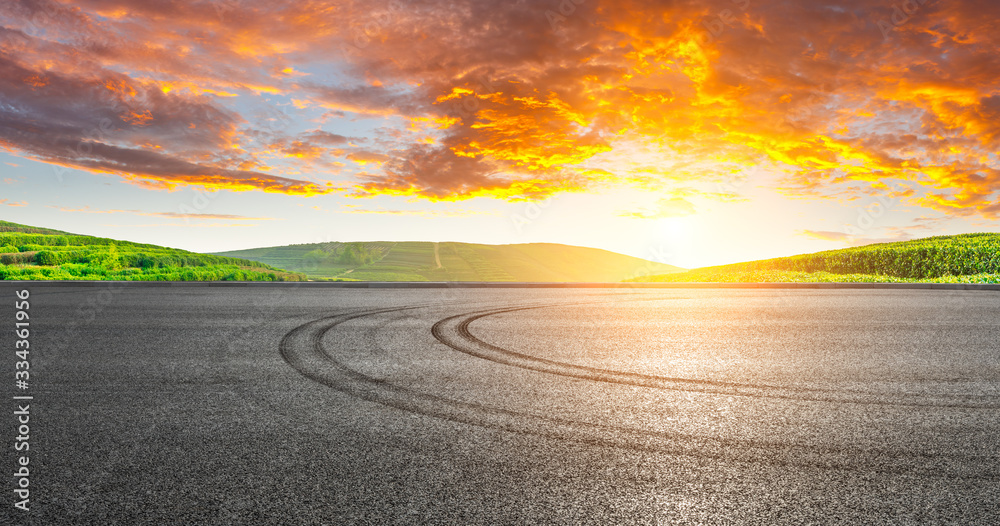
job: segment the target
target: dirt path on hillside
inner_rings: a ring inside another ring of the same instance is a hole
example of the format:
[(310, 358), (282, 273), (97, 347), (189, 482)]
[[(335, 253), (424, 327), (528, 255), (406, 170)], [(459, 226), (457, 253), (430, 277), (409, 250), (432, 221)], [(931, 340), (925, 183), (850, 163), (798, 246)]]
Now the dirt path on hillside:
[(434, 249), (434, 254), (436, 265), (435, 269), (439, 269), (442, 268), (439, 251), (439, 245), (438, 241), (433, 243)]

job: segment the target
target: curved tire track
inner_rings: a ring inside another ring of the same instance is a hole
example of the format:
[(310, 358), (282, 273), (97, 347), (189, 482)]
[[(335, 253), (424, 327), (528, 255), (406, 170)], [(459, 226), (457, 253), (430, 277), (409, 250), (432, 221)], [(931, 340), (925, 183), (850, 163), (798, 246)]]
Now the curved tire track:
[[(993, 472), (996, 458), (969, 455), (815, 446), (784, 443), (753, 442), (665, 432), (657, 432), (539, 415), (451, 399), (398, 386), (386, 381), (369, 377), (344, 365), (327, 352), (322, 343), (325, 335), (339, 325), (358, 318), (416, 309), (419, 305), (399, 308), (359, 311), (319, 319), (302, 325), (287, 333), (280, 343), (280, 352), (285, 361), (307, 378), (360, 399), (419, 414), (482, 427), (572, 441), (601, 446), (679, 455), (709, 459), (833, 469), (875, 471), (887, 473), (916, 473), (947, 478), (985, 478), (989, 480), (1000, 478), (1000, 473)], [(980, 467), (971, 474), (965, 469), (971, 466)]]
[(593, 381), (662, 389), (748, 397), (875, 405), (953, 408), (972, 409), (1000, 409), (1000, 403), (976, 403), (968, 399), (980, 397), (942, 395), (936, 400), (923, 396), (919, 400), (893, 399), (881, 399), (888, 394), (847, 390), (737, 383), (712, 380), (660, 376), (598, 368), (556, 361), (513, 351), (485, 342), (471, 333), (468, 326), (474, 321), (498, 314), (557, 306), (565, 306), (569, 304), (549, 304), (496, 309), (461, 314), (440, 320), (432, 328), (432, 334), (441, 342), (455, 350), (476, 357), (498, 363), (544, 373)]

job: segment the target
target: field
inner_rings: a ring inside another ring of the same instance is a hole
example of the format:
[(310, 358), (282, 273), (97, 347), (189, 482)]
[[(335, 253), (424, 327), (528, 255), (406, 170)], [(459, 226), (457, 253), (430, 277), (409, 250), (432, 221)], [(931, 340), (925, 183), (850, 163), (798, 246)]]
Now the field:
[(112, 280), (135, 281), (299, 281), (306, 279), (302, 274), (288, 272), (254, 261), (200, 254), (153, 245), (88, 236), (0, 221), (0, 280)]
[(216, 253), (222, 256), (244, 258), (303, 273), (314, 279), (382, 281), (514, 281), (537, 282), (616, 282), (635, 276), (683, 271), (679, 268), (599, 249), (547, 243), (491, 245), (449, 242), (384, 242), (342, 243), (325, 243), (271, 247)]
[(903, 242), (885, 243), (779, 258), (695, 269), (686, 272), (651, 276), (629, 280), (633, 281), (680, 282), (934, 282), (957, 283), (1000, 283), (1000, 234), (990, 233), (947, 236), (938, 236)]
[(0, 280), (273, 281), (499, 281), (554, 282), (890, 282), (1000, 283), (1000, 234), (988, 233), (939, 236), (903, 242), (879, 244), (689, 270), (593, 248), (546, 243), (491, 245), (449, 242), (337, 242), (269, 247), (210, 254), (201, 254), (159, 246), (83, 235), (0, 221)]

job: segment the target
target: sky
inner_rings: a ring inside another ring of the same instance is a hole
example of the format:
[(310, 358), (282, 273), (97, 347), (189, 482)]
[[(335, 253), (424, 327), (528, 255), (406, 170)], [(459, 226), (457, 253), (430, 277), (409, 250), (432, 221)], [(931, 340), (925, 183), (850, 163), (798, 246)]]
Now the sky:
[(1000, 231), (1000, 2), (944, 0), (794, 2), (786, 0), (645, 1), (560, 0), (510, 1), (6, 0), (0, 3), (0, 220), (205, 252), (322, 241), (460, 241), (492, 244), (550, 242), (596, 247), (689, 268), (935, 235)]

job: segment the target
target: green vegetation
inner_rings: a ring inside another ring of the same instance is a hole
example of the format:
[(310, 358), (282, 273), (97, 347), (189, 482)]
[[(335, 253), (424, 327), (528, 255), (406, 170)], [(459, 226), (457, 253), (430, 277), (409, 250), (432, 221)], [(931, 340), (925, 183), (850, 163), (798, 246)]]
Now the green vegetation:
[(347, 243), (332, 243), (309, 251), (301, 255), (302, 265), (307, 268), (331, 267), (336, 268), (353, 268), (370, 264), (381, 259), (390, 247), (377, 244)]
[(291, 273), (254, 261), (200, 254), (152, 245), (82, 235), (0, 221), (0, 280), (108, 280), (147, 281), (299, 281), (306, 278), (301, 274)]
[(629, 281), (712, 282), (934, 282), (957, 283), (1000, 283), (1000, 234), (981, 233), (949, 236), (938, 236), (903, 242), (885, 243), (794, 256), (696, 269), (681, 273), (650, 276)]
[(888, 282), (1000, 283), (1000, 235), (991, 233), (933, 237), (903, 242), (877, 244), (794, 256), (688, 270), (598, 249), (546, 243), (503, 245), (415, 242), (336, 242), (250, 249), (209, 255), (151, 245), (76, 234), (0, 221), (0, 279), (15, 280), (284, 281), (300, 281), (305, 279), (371, 281), (417, 281), (648, 282)]
[(38, 227), (34, 227), (5, 221), (0, 221), (0, 232), (8, 232), (31, 233), (57, 235), (72, 235), (67, 232), (51, 229)]
[[(242, 258), (305, 274), (314, 279), (334, 279), (342, 275), (350, 275), (351, 271), (363, 267), (370, 266), (385, 258), (394, 243), (349, 243), (329, 242), (331, 243), (305, 244), (251, 249), (217, 253), (217, 256)], [(378, 269), (385, 271), (385, 261)]]
[(222, 256), (244, 258), (303, 273), (314, 279), (328, 279), (374, 281), (514, 281), (537, 282), (616, 282), (633, 276), (683, 271), (683, 269), (598, 249), (546, 243), (491, 245), (461, 243), (399, 242), (331, 243), (270, 247), (217, 253)]

